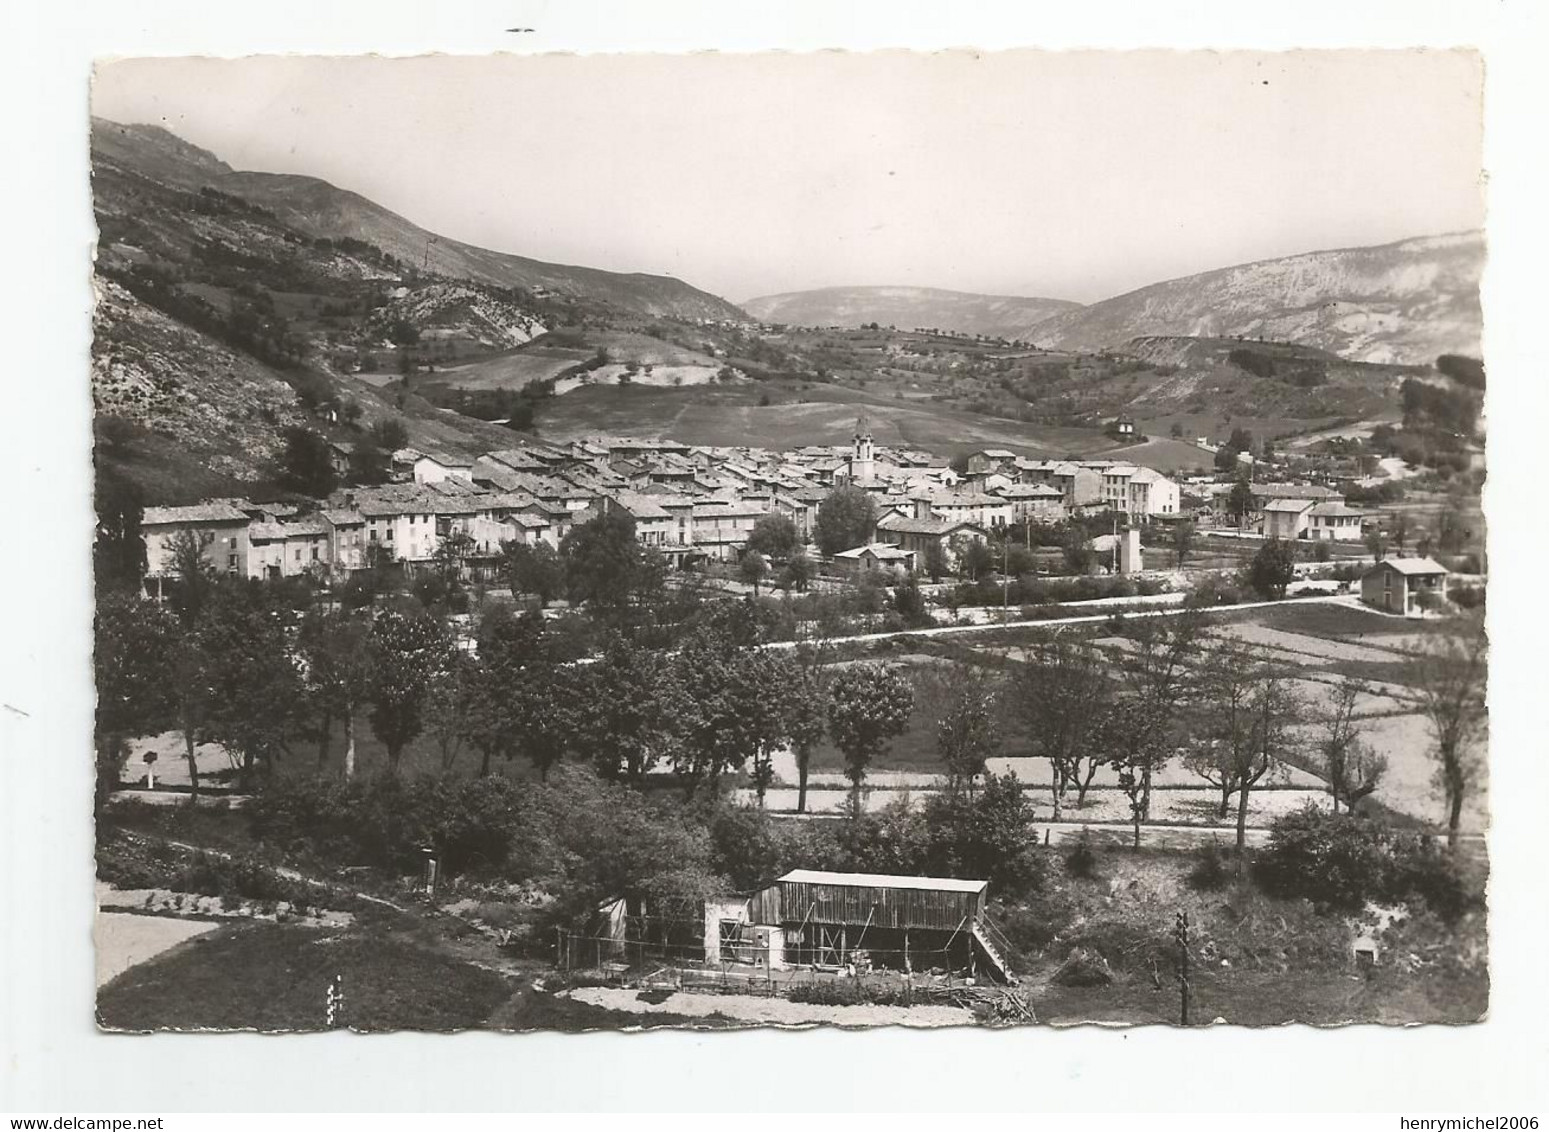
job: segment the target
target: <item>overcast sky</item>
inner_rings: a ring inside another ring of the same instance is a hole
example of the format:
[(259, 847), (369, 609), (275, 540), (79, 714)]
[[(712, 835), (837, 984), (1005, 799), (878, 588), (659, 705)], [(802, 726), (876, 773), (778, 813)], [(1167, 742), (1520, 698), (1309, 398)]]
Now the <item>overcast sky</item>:
[(1482, 226), (1480, 69), (1475, 55), (1457, 52), (1246, 53), (1003, 53), (524, 57), (145, 59), (98, 64), (93, 112), (116, 121), (158, 123), (241, 169), (306, 173), (358, 192), (445, 236), (538, 259), (672, 275), (736, 301), (779, 291), (848, 284), (902, 284), (1092, 301), (1146, 284), (1250, 260)]

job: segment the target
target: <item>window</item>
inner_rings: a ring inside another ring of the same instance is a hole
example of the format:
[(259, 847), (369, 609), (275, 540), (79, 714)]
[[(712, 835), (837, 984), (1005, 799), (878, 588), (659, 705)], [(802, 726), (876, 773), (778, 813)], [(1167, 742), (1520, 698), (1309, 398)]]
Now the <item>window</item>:
[(386, 536), (387, 541), (394, 541), (394, 527), (387, 527)]
[(228, 568), (234, 570), (237, 564), (237, 554), (230, 554), (228, 557)]
[(311, 559), (316, 562), (319, 558), (319, 549), (317, 546), (313, 546), (311, 550)]

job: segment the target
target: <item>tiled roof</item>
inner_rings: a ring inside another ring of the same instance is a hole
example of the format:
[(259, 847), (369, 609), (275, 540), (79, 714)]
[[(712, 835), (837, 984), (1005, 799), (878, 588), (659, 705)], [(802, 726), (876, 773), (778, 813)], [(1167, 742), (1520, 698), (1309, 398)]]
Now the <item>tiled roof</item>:
[(667, 512), (649, 497), (639, 493), (621, 492), (613, 497), (617, 504), (637, 519), (660, 519), (669, 517)]
[(1388, 558), (1374, 565), (1367, 573), (1371, 573), (1388, 566), (1405, 576), (1447, 574), (1448, 570), (1430, 558)]
[(321, 519), (307, 519), (289, 523), (254, 522), (249, 529), (249, 536), (252, 541), (265, 541), (282, 540), (288, 538), (312, 538), (325, 536), (329, 531)]
[(144, 509), (141, 522), (143, 526), (170, 525), (201, 522), (247, 523), (249, 517), (245, 512), (225, 501), (209, 501), (180, 507), (149, 507)]
[(848, 559), (852, 558), (858, 559), (868, 552), (879, 559), (906, 559), (912, 557), (912, 553), (886, 543), (873, 543), (836, 553), (834, 557)]
[(1291, 498), (1313, 500), (1341, 498), (1339, 492), (1320, 485), (1273, 483), (1251, 483), (1250, 487), (1254, 495), (1265, 498)]
[(976, 525), (959, 520), (945, 519), (919, 519), (903, 516), (887, 516), (878, 522), (876, 529), (905, 534), (932, 535), (943, 535), (962, 529), (981, 530)]

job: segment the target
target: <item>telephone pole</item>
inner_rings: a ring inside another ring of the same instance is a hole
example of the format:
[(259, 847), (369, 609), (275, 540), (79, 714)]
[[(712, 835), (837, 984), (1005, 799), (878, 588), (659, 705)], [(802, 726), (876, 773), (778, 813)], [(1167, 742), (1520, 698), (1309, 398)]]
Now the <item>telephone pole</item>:
[(1189, 969), (1189, 920), (1187, 911), (1179, 911), (1176, 916), (1174, 932), (1174, 937), (1179, 949), (1178, 968), (1180, 992), (1180, 1024), (1185, 1027), (1189, 1025), (1190, 994)]

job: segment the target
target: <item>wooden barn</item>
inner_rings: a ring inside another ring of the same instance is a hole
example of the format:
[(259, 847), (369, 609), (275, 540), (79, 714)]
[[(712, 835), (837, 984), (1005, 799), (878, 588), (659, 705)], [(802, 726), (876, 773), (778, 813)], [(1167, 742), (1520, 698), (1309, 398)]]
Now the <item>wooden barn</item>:
[(750, 963), (775, 969), (790, 967), (839, 969), (862, 965), (911, 970), (979, 970), (1003, 981), (1011, 979), (1005, 944), (986, 916), (987, 882), (980, 880), (831, 872), (797, 869), (745, 898), (707, 902), (705, 912), (705, 955), (707, 963)]

